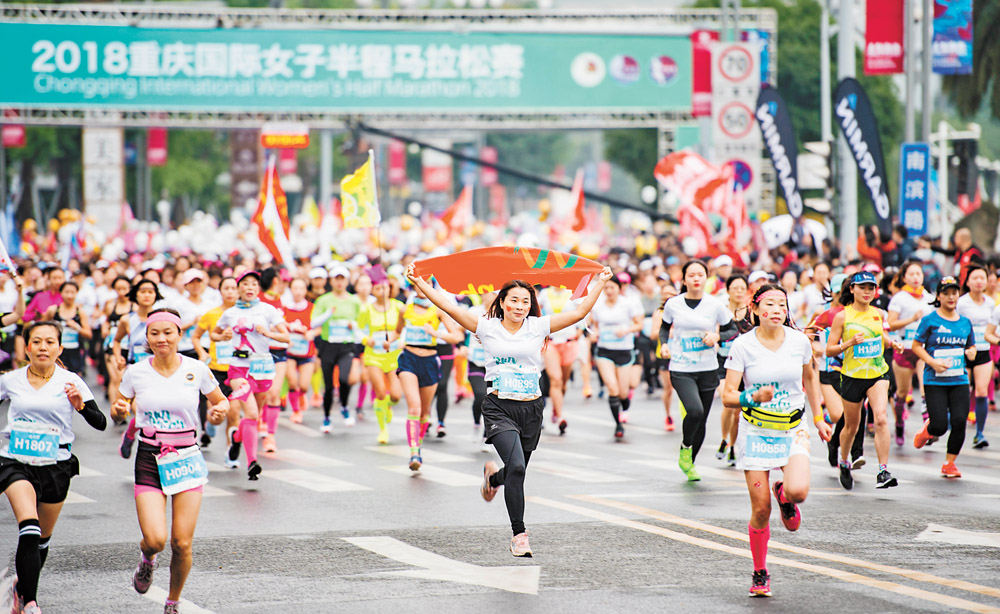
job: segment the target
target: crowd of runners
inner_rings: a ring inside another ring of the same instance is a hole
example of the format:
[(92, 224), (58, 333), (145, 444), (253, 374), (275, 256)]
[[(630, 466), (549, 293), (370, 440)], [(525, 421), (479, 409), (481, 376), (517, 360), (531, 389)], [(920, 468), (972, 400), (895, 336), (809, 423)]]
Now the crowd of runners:
[[(516, 279), (481, 295), (452, 295), (415, 274), (412, 255), (386, 266), (363, 255), (325, 265), (308, 261), (277, 268), (237, 256), (226, 262), (204, 262), (193, 256), (113, 261), (21, 262), (19, 274), (0, 273), (0, 324), (3, 328), (0, 398), (10, 400), (0, 453), (0, 482), (19, 525), (13, 612), (37, 614), (38, 579), (57, 518), (79, 464), (72, 452), (76, 412), (94, 429), (120, 429), (119, 455), (134, 462), (136, 512), (142, 540), (132, 586), (142, 594), (150, 588), (158, 554), (170, 544), (170, 588), (164, 612), (176, 612), (191, 562), (191, 546), (208, 472), (201, 449), (222, 448), (226, 467), (254, 481), (267, 474), (268, 456), (282, 446), (279, 416), (329, 433), (371, 418), (378, 423), (377, 445), (407, 442), (410, 471), (421, 471), (424, 437), (448, 438), (450, 420), (473, 420), (477, 445), (496, 450), (503, 466), (486, 462), (480, 494), (488, 502), (502, 489), (512, 528), (512, 555), (533, 556), (524, 521), (524, 475), (546, 421), (562, 436), (572, 437), (574, 406), (565, 399), (571, 380), (586, 399), (607, 401), (613, 424), (607, 440), (624, 442), (635, 395), (662, 396), (664, 431), (678, 430), (677, 478), (697, 482), (711, 410), (719, 398), (722, 442), (709, 441), (718, 462), (744, 471), (752, 508), (748, 529), (754, 567), (751, 596), (771, 595), (766, 562), (772, 494), (787, 530), (798, 530), (810, 480), (809, 456), (814, 433), (827, 445), (831, 469), (851, 491), (874, 446), (874, 487), (884, 489), (900, 484), (889, 468), (894, 445), (921, 448), (946, 438), (941, 476), (956, 479), (967, 425), (974, 423), (973, 447), (988, 447), (984, 427), (994, 405), (995, 365), (1000, 356), (1000, 270), (973, 248), (958, 244), (953, 264), (909, 260), (884, 268), (872, 260), (830, 263), (813, 254), (760, 268), (736, 266), (729, 255), (707, 260), (614, 253), (582, 299), (565, 288), (537, 288)], [(448, 416), (450, 407), (469, 398), (473, 413)], [(772, 485), (769, 471), (784, 472)]]

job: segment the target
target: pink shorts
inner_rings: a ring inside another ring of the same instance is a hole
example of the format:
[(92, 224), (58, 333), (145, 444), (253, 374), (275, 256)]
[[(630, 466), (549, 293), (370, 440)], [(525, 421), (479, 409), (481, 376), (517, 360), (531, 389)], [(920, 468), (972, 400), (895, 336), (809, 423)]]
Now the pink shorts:
[(915, 369), (919, 359), (913, 351), (909, 349), (901, 351), (895, 350), (893, 356), (893, 362), (900, 367), (907, 369)]
[[(230, 366), (229, 369), (226, 384), (233, 388), (233, 394), (229, 399), (244, 401), (252, 394), (264, 393), (270, 390), (273, 380), (258, 380), (249, 376), (249, 367), (244, 367)], [(249, 388), (245, 388), (241, 390), (237, 390), (233, 384), (234, 380), (245, 379), (249, 384)]]
[(561, 343), (552, 343), (551, 346), (559, 355), (560, 359), (560, 365), (564, 367), (572, 365), (576, 359), (578, 354), (577, 345), (577, 340), (574, 339), (569, 341)]
[[(134, 496), (149, 492), (153, 492), (163, 494), (162, 489), (151, 486), (135, 484), (134, 489)], [(194, 492), (203, 493), (203, 486), (197, 486), (197, 487), (183, 491), (182, 492)]]

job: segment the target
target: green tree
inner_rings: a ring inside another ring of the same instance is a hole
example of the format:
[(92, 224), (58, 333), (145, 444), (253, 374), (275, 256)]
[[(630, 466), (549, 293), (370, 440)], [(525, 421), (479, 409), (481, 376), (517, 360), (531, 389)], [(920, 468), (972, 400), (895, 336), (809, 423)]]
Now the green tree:
[[(572, 153), (566, 133), (558, 131), (526, 131), (518, 132), (491, 133), (487, 135), (487, 144), (498, 149), (498, 162), (503, 165), (510, 166), (526, 172), (544, 176), (550, 176), (558, 164), (567, 164)], [(501, 174), (500, 181), (509, 189), (514, 189), (521, 185), (526, 185), (530, 190), (535, 190), (535, 184), (523, 182), (515, 178)]]
[(605, 131), (604, 135), (605, 153), (605, 158), (625, 170), (631, 175), (642, 185), (655, 185), (653, 169), (656, 162), (657, 150), (657, 131), (653, 129), (622, 129)]
[(169, 198), (190, 197), (193, 203), (203, 207), (211, 203), (221, 205), (229, 202), (228, 192), (217, 184), (218, 177), (229, 168), (229, 142), (225, 131), (188, 130), (173, 130), (169, 133), (167, 162), (164, 166), (153, 169), (152, 177), (153, 195), (154, 201), (158, 199), (162, 191), (166, 191)]
[(1000, 72), (1000, 2), (975, 2), (974, 7), (973, 73), (969, 75), (946, 75), (943, 80), (943, 89), (949, 100), (963, 117), (968, 118), (974, 116), (986, 101), (991, 115), (995, 119), (1000, 119), (1000, 81), (996, 80)]
[(18, 173), (21, 183), (21, 194), (17, 215), (18, 223), (34, 215), (34, 201), (33, 184), (38, 174), (45, 173), (54, 173), (61, 189), (54, 207), (55, 211), (69, 207), (74, 200), (71, 191), (73, 185), (82, 190), (81, 175), (81, 129), (74, 127), (28, 126), (26, 130), (26, 147), (7, 150), (8, 173)]

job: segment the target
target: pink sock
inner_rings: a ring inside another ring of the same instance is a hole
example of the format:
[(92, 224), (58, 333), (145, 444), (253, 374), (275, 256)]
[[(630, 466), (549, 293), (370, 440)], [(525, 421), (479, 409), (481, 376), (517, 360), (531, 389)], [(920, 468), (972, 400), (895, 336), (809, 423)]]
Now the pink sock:
[(129, 422), (127, 426), (126, 437), (130, 439), (134, 439), (138, 430), (136, 427), (135, 418), (132, 418)]
[(419, 439), (419, 443), (422, 444), (422, 440), (423, 440), (430, 426), (430, 422), (420, 421)]
[(376, 394), (373, 386), (370, 390), (369, 399), (373, 404), (376, 399)]
[(257, 460), (258, 432), (257, 419), (244, 418), (240, 422), (240, 435), (246, 455), (248, 464)]
[(361, 382), (359, 390), (357, 404), (357, 408), (358, 410), (362, 409), (365, 403), (366, 398), (368, 394), (368, 386), (366, 382)]
[(408, 444), (411, 451), (411, 455), (416, 455), (419, 448), (419, 434), (420, 430), (419, 421), (415, 419), (409, 418), (406, 423), (406, 431)]
[(762, 529), (756, 529), (748, 524), (749, 538), (754, 566), (754, 570), (766, 570), (767, 547), (770, 536), (769, 526)]
[(300, 404), (302, 392), (297, 390), (289, 391), (289, 399), (291, 406), (291, 408), (294, 413), (298, 413), (301, 411)]
[(267, 426), (268, 433), (272, 435), (276, 433), (277, 424), (280, 413), (280, 406), (265, 405), (263, 408), (264, 419)]

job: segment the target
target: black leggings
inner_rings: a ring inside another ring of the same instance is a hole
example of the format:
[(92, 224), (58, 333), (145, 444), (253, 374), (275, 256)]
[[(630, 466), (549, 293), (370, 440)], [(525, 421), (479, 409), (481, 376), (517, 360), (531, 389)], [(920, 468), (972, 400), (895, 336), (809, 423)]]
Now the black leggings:
[(350, 393), (350, 387), (349, 380), (354, 358), (354, 349), (352, 344), (326, 344), (320, 363), (324, 384), (323, 407), (324, 418), (329, 418), (332, 406), (334, 385), (333, 377), (334, 367), (339, 368), (339, 398), (341, 406), (346, 408)]
[(950, 413), (950, 423), (951, 431), (948, 438), (947, 447), (947, 454), (959, 454), (963, 446), (966, 432), (966, 422), (968, 417), (970, 389), (968, 384), (945, 386), (925, 384), (924, 390), (929, 420), (928, 433), (933, 436), (940, 437), (948, 431)]
[(454, 358), (442, 358), (440, 359), (441, 369), (441, 377), (436, 392), (436, 408), (438, 423), (444, 424), (446, 415), (449, 407), (449, 401), (448, 397), (450, 376), (454, 362)]
[(637, 335), (637, 346), (641, 358), (642, 370), (642, 379), (650, 389), (655, 388), (658, 384), (658, 368), (655, 355), (656, 342), (642, 334)]
[(692, 449), (692, 459), (696, 458), (705, 437), (706, 425), (718, 383), (718, 376), (717, 371), (696, 372), (692, 373), (671, 371), (671, 381), (680, 401), (683, 405), (684, 416), (682, 427), (683, 436), (682, 445)]
[(503, 463), (503, 467), (490, 478), (490, 485), (494, 487), (504, 486), (504, 497), (514, 536), (525, 532), (524, 517), (525, 498), (524, 493), (524, 481), (527, 465), (532, 452), (523, 452), (520, 435), (517, 431), (510, 430), (502, 432), (492, 437), (490, 441), (494, 446)]
[(483, 373), (470, 372), (468, 375), (469, 382), (473, 390), (474, 396), (472, 407), (474, 422), (477, 426), (481, 423), (482, 407), (486, 394), (486, 390), (485, 377)]

